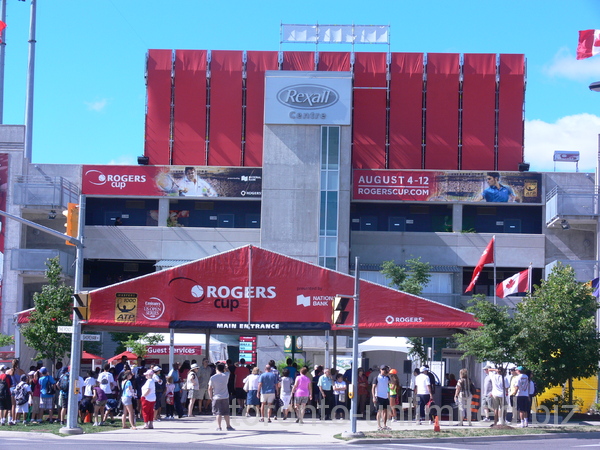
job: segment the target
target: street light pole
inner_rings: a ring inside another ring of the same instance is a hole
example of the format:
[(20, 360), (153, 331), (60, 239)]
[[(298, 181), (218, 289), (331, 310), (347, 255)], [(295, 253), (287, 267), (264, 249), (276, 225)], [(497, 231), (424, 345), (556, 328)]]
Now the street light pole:
[[(68, 434), (82, 434), (83, 430), (77, 426), (78, 400), (75, 391), (78, 380), (80, 370), (81, 352), (81, 325), (77, 314), (73, 313), (73, 330), (71, 346), (71, 366), (70, 375), (71, 381), (69, 387), (67, 425), (60, 429), (61, 433)], [(80, 219), (78, 225), (78, 238), (75, 238), (18, 216), (13, 215), (4, 211), (0, 210), (0, 216), (14, 220), (53, 236), (67, 241), (76, 246), (75, 293), (80, 293), (82, 285), (83, 253), (83, 226), (85, 214), (84, 196), (80, 196)]]

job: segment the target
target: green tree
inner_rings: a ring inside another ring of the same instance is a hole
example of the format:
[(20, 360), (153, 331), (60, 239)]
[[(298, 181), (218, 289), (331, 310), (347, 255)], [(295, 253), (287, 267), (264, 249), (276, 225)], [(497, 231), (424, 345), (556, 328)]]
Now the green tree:
[(464, 351), (466, 356), (473, 356), (477, 362), (491, 361), (498, 365), (513, 361), (515, 352), (515, 320), (511, 315), (508, 307), (495, 305), (485, 299), (485, 295), (477, 294), (470, 300), (473, 305), (468, 307), (466, 311), (473, 314), (476, 320), (484, 325), (476, 329), (471, 329), (453, 336), (458, 345), (459, 349)]
[(148, 346), (157, 344), (163, 341), (163, 336), (155, 334), (143, 334), (140, 336), (129, 335), (127, 340), (122, 343), (125, 348), (128, 349), (137, 356), (145, 357), (147, 353)]
[(37, 352), (36, 359), (49, 359), (54, 363), (70, 350), (72, 334), (58, 333), (57, 327), (72, 325), (72, 300), (73, 288), (64, 284), (58, 257), (47, 260), (46, 264), (47, 268), (45, 275), (48, 283), (42, 287), (41, 291), (34, 294), (34, 309), (31, 314), (27, 325), (23, 326), (22, 331), (26, 344)]
[(569, 381), (568, 400), (572, 405), (572, 378), (586, 378), (597, 374), (600, 357), (600, 341), (595, 322), (595, 318), (598, 307), (597, 300), (592, 294), (590, 287), (576, 280), (574, 268), (559, 263), (553, 269), (546, 281), (535, 287), (533, 294), (517, 305), (515, 318), (519, 332), (516, 336), (516, 356), (525, 367), (532, 370), (539, 390), (543, 391), (546, 387), (563, 385)]
[[(384, 261), (380, 272), (390, 280), (389, 286), (398, 290), (415, 295), (421, 295), (424, 288), (428, 283), (431, 277), (430, 272), (431, 267), (429, 263), (421, 261), (421, 257), (406, 260), (406, 266), (397, 265), (394, 261)], [(417, 358), (422, 362), (427, 361), (427, 354), (421, 338), (413, 337), (408, 337), (409, 340), (412, 345), (409, 355)]]
[(12, 345), (14, 344), (14, 336), (9, 335), (5, 335), (0, 333), (0, 347), (2, 347)]

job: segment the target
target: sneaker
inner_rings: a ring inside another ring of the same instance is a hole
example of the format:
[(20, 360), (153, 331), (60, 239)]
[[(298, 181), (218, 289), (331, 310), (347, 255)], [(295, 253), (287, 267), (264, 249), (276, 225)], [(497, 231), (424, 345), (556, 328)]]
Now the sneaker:
[(485, 422), (489, 422), (490, 420), (490, 418), (488, 417), (484, 417), (483, 420)]
[(268, 423), (271, 423), (272, 422), (270, 418), (268, 419)]
[(99, 423), (95, 422), (93, 424), (94, 427), (98, 426), (98, 424)]
[(414, 423), (417, 425), (421, 425), (421, 420), (418, 420)]
[(386, 426), (382, 428), (384, 429), (383, 430), (387, 431), (391, 431), (392, 429), (390, 427)]
[(222, 431), (222, 428), (221, 427), (217, 427), (216, 430), (217, 431)]
[(434, 424), (433, 420), (429, 420), (429, 425), (433, 425)]
[(227, 426), (226, 429), (228, 431), (235, 431), (235, 429), (233, 427), (229, 426)]

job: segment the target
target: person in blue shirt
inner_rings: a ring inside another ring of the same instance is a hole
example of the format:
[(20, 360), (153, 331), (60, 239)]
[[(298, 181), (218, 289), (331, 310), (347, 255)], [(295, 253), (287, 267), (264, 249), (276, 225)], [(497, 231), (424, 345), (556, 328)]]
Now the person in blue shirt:
[(271, 422), (272, 406), (275, 400), (276, 393), (279, 389), (279, 384), (278, 375), (272, 371), (271, 365), (267, 364), (265, 368), (265, 372), (260, 375), (257, 392), (257, 396), (260, 396), (261, 406), (261, 415), (260, 422), (264, 422), (265, 416), (265, 408), (267, 411), (267, 416), (268, 422)]
[(489, 187), (484, 190), (477, 200), (480, 201), (484, 200), (487, 202), (516, 202), (516, 196), (510, 187), (500, 183), (500, 176), (499, 172), (488, 172), (486, 178)]
[(42, 367), (39, 372), (41, 376), (39, 379), (40, 389), (40, 414), (43, 419), (44, 410), (49, 410), (48, 418), (48, 422), (51, 423), (53, 422), (54, 409), (54, 392), (50, 393), (48, 387), (56, 385), (56, 381), (49, 373), (46, 367)]
[(330, 413), (335, 401), (333, 387), (333, 383), (334, 381), (332, 376), (331, 369), (325, 369), (324, 374), (320, 376), (317, 385), (322, 396), (322, 411), (321, 420), (331, 420)]

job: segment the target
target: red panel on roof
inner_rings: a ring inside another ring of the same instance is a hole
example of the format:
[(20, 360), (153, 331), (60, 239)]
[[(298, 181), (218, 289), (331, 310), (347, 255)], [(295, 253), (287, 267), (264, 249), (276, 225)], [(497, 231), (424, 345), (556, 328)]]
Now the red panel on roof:
[(283, 53), (283, 70), (307, 71), (311, 71), (315, 70), (314, 57), (314, 52), (287, 51)]
[(145, 146), (144, 155), (148, 157), (150, 164), (170, 164), (170, 147), (171, 93), (172, 50), (149, 50), (147, 61), (147, 109), (145, 127)]
[(494, 170), (494, 164), (496, 82), (496, 54), (464, 54), (463, 82), (462, 152), (461, 163), (461, 170)]
[(389, 154), (389, 169), (422, 169), (422, 118), (423, 90), (423, 53), (392, 53), (390, 93)]
[(458, 169), (458, 117), (459, 95), (458, 91), (459, 85), (459, 54), (449, 54), (429, 53), (427, 59), (426, 114), (426, 131), (425, 169), (431, 169), (454, 170)]
[(523, 132), (524, 128), (523, 119), (525, 62), (523, 54), (501, 54), (499, 72), (499, 107), (498, 130), (498, 170), (517, 170), (519, 163), (523, 162)]
[(385, 168), (386, 110), (386, 90), (380, 89), (354, 89), (353, 142), (353, 146), (352, 167), (356, 169), (381, 169)]
[(241, 166), (242, 112), (242, 51), (212, 51), (210, 71), (211, 71), (210, 92), (211, 93), (208, 166)]
[(350, 52), (319, 52), (318, 71), (350, 71)]
[(176, 50), (174, 85), (174, 137), (172, 165), (206, 165), (206, 152), (205, 148), (206, 128), (206, 50)]
[(354, 76), (354, 83), (355, 87), (387, 87), (386, 72), (387, 71), (386, 62), (387, 53), (373, 53), (370, 52), (366, 53), (355, 53)]
[(246, 139), (243, 166), (262, 166), (263, 144), (264, 108), (265, 74), (265, 70), (277, 70), (278, 66), (278, 52), (274, 51), (248, 51), (246, 67), (247, 74), (246, 85)]

